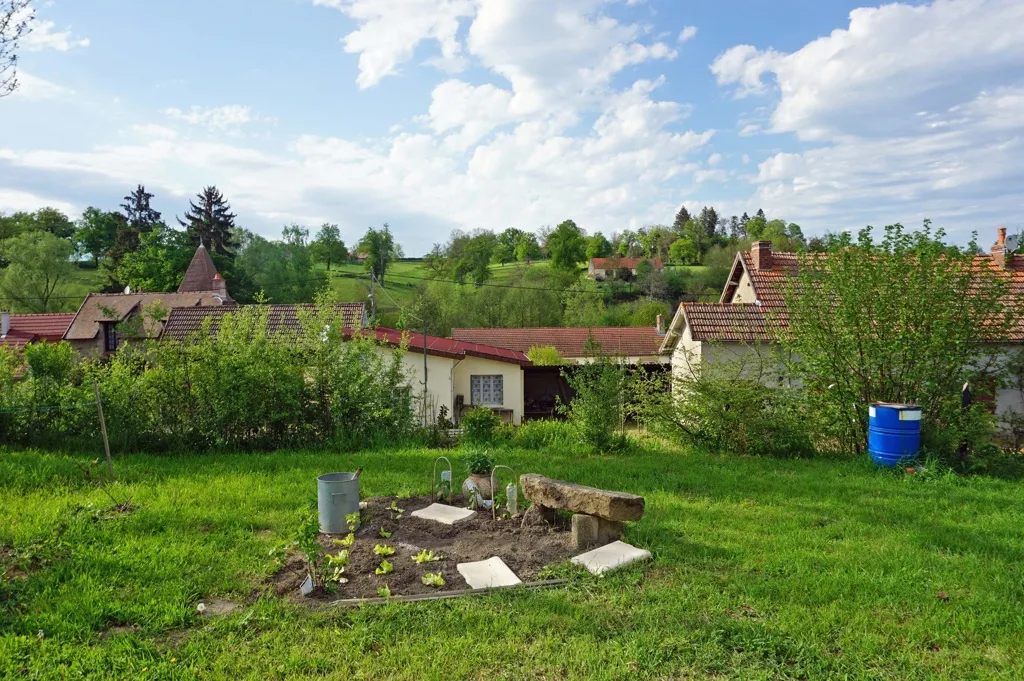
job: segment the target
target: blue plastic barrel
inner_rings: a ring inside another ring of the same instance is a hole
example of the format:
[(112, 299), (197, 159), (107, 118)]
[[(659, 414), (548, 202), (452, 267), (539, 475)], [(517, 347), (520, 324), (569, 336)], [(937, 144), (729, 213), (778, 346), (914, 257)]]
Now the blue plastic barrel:
[(874, 462), (881, 466), (891, 467), (908, 462), (916, 456), (920, 448), (921, 409), (918, 405), (876, 402), (869, 406), (868, 450)]

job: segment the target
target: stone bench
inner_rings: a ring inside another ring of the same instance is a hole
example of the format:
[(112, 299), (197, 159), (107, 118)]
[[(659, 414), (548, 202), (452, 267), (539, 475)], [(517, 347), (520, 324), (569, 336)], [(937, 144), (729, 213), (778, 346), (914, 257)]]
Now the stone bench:
[(621, 538), (624, 532), (624, 521), (639, 521), (644, 513), (644, 498), (636, 495), (600, 489), (552, 479), (536, 474), (525, 474), (520, 477), (520, 484), (525, 498), (532, 503), (524, 517), (523, 524), (553, 523), (555, 512), (564, 511), (572, 513), (572, 543), (574, 549), (584, 549), (609, 543)]

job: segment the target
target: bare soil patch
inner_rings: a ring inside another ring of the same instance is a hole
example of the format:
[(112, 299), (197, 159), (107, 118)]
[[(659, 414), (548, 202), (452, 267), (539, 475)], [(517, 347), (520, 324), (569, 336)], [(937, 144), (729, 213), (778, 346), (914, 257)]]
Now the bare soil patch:
[[(481, 561), (498, 555), (523, 582), (535, 581), (542, 568), (567, 560), (572, 554), (568, 524), (560, 522), (555, 526), (522, 526), (522, 517), (492, 520), (490, 509), (478, 509), (474, 517), (453, 526), (411, 517), (411, 512), (430, 505), (429, 496), (398, 499), (392, 496), (366, 499), (367, 506), (361, 513), (362, 522), (355, 534), (355, 542), (349, 549), (350, 562), (344, 573), (349, 581), (328, 591), (319, 588), (306, 598), (300, 595), (299, 588), (306, 576), (306, 566), (302, 557), (295, 555), (270, 579), (270, 586), (276, 593), (307, 602), (324, 601), (378, 596), (378, 589), (387, 586), (392, 595), (424, 594), (466, 589), (468, 585), (457, 570), (457, 563)], [(336, 554), (344, 548), (333, 541), (345, 535), (321, 535), (320, 542), (326, 553)], [(424, 548), (442, 556), (441, 560), (419, 564), (412, 559)], [(446, 584), (442, 587), (425, 586), (421, 580), (426, 573), (441, 573)], [(393, 555), (382, 557), (373, 553), (375, 545), (386, 545), (396, 549)], [(383, 576), (374, 573), (384, 559), (393, 564), (393, 571)], [(452, 502), (452, 506), (465, 507), (464, 500), (457, 496)], [(393, 501), (403, 511), (400, 515), (389, 509)], [(392, 534), (387, 539), (380, 536), (381, 527)]]

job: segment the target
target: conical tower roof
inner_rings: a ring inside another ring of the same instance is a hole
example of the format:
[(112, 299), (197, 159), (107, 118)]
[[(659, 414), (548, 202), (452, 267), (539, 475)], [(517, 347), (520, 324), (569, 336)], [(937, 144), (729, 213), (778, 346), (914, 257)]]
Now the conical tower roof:
[(178, 289), (177, 293), (186, 293), (206, 291), (213, 291), (218, 288), (214, 281), (217, 274), (217, 269), (209, 253), (204, 244), (200, 243), (192, 259), (181, 284)]

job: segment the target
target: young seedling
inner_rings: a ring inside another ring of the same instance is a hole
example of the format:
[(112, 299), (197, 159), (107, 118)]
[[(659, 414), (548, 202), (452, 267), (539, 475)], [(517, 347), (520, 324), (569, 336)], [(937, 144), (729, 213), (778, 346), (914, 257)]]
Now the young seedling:
[(360, 514), (358, 511), (346, 515), (345, 517), (347, 525), (349, 530), (354, 533), (359, 526), (360, 518)]
[(396, 550), (392, 547), (387, 545), (378, 544), (373, 548), (373, 553), (379, 556), (389, 556), (394, 554)]
[(347, 548), (349, 548), (354, 544), (355, 538), (354, 532), (350, 532), (344, 539), (333, 539), (332, 542), (333, 544)]
[(388, 509), (392, 512), (394, 520), (400, 520), (404, 513), (404, 509), (398, 507), (397, 501), (392, 501), (392, 502)]
[(375, 569), (375, 573), (379, 575), (383, 575), (392, 572), (393, 568), (393, 564), (386, 560), (383, 560), (380, 565), (380, 566)]
[(350, 561), (348, 550), (343, 550), (335, 555), (326, 555), (324, 562), (325, 576), (325, 580), (341, 584), (345, 583), (349, 580), (343, 576), (346, 567)]
[(379, 536), (386, 539), (391, 537), (393, 533), (393, 532), (388, 531), (382, 526), (379, 531)]
[(377, 591), (378, 597), (385, 598), (391, 598), (391, 593), (388, 585), (384, 585), (386, 586), (379, 587)]
[(424, 549), (414, 556), (413, 559), (417, 564), (421, 564), (429, 562), (439, 561), (441, 558), (441, 554), (435, 554), (433, 551)]
[(421, 580), (423, 584), (429, 586), (440, 587), (445, 585), (445, 581), (440, 573), (426, 573)]

